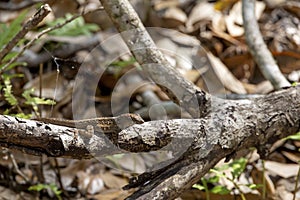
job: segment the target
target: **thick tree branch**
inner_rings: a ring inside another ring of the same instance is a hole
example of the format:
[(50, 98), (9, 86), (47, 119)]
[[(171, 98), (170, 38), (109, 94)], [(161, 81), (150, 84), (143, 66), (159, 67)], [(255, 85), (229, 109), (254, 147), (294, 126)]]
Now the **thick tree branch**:
[(265, 43), (259, 30), (259, 27), (255, 15), (255, 0), (242, 0), (242, 9), (244, 25), (246, 39), (250, 52), (260, 69), (265, 78), (271, 82), (275, 89), (279, 89), (281, 88), (290, 86), (290, 84), (282, 74), (271, 53), (268, 49)]
[(49, 124), (38, 121), (22, 119), (14, 117), (0, 115), (0, 146), (7, 147), (13, 149), (17, 149), (29, 154), (38, 155), (45, 154), (52, 157), (65, 157), (77, 159), (89, 159), (100, 154), (101, 156), (110, 155), (117, 153), (122, 153), (122, 151), (112, 144), (110, 140), (102, 134), (97, 135), (88, 127), (86, 129), (79, 129), (68, 127)]
[(214, 104), (213, 111), (203, 119), (181, 119), (152, 121), (141, 124), (136, 124), (114, 135), (107, 135), (107, 137), (100, 133), (95, 132), (87, 126), (86, 130), (52, 125), (30, 120), (26, 120), (0, 115), (0, 145), (6, 147), (22, 150), (27, 153), (38, 155), (43, 154), (56, 157), (67, 157), (81, 159), (96, 156), (104, 156), (128, 151), (133, 152), (151, 151), (158, 150), (171, 151), (175, 159), (169, 160), (167, 165), (157, 165), (153, 171), (143, 174), (129, 184), (126, 188), (141, 187), (130, 199), (140, 198), (145, 199), (157, 197), (156, 199), (174, 198), (198, 180), (223, 157), (231, 158), (237, 150), (256, 146), (263, 157), (268, 150), (269, 144), (277, 140), (300, 131), (300, 87), (292, 87), (256, 99), (235, 101), (229, 100), (220, 100)]
[[(170, 165), (153, 172), (145, 173), (134, 179), (125, 188), (139, 187), (140, 189), (127, 199), (173, 199), (179, 196), (185, 190), (189, 188), (203, 176), (219, 161), (226, 156), (229, 160), (239, 150), (251, 147), (257, 147), (260, 155), (264, 157), (272, 143), (286, 136), (300, 131), (300, 106), (299, 102), (300, 92), (300, 87), (296, 87), (270, 94), (262, 98), (258, 98), (252, 101), (231, 101), (225, 100), (213, 109), (216, 110), (200, 121), (195, 122), (197, 125), (187, 128), (187, 132), (193, 134), (194, 141), (190, 147), (180, 158)], [(134, 132), (135, 127), (144, 126), (143, 125), (135, 125), (122, 132)], [(141, 129), (137, 129), (141, 135), (145, 134)], [(150, 133), (144, 127), (145, 132)], [(162, 126), (159, 126), (160, 131)]]
[[(267, 134), (265, 127), (271, 127), (270, 123), (278, 117), (286, 120), (282, 126), (278, 120), (271, 131), (279, 130), (278, 134), (281, 138), (296, 131), (287, 131), (288, 127), (297, 129), (299, 124), (295, 123), (299, 120), (300, 116), (298, 114), (300, 102), (299, 95), (300, 87), (294, 87), (289, 89), (270, 94), (266, 96), (250, 100), (241, 100), (237, 101), (227, 100), (221, 100), (214, 105), (214, 111), (210, 113), (207, 117), (200, 119), (188, 119), (158, 120), (132, 126), (112, 136), (107, 134), (108, 137), (117, 139), (111, 141), (117, 146), (124, 150), (132, 152), (141, 152), (158, 150), (170, 144), (177, 145), (176, 150), (178, 152), (178, 145), (184, 145), (198, 143), (205, 146), (216, 143), (224, 148), (234, 148), (233, 143), (240, 143), (243, 138), (248, 137), (252, 134), (262, 135)], [(0, 115), (0, 139), (1, 143), (19, 144), (24, 147), (30, 144), (35, 144), (34, 139), (38, 145), (36, 149), (46, 149), (50, 146), (42, 146), (47, 143), (38, 143), (39, 140), (47, 141), (48, 145), (53, 140), (62, 141), (61, 145), (62, 149), (56, 148), (64, 154), (55, 155), (46, 151), (40, 152), (53, 156), (72, 156), (72, 152), (66, 153), (69, 149), (82, 148), (83, 153), (85, 148), (94, 151), (98, 150), (102, 156), (108, 154), (103, 151), (101, 146), (93, 147), (80, 147), (82, 142), (77, 138), (88, 137), (93, 140), (97, 139), (99, 143), (103, 143), (105, 140), (104, 134), (96, 133), (97, 138), (93, 138), (93, 133), (91, 134), (86, 130), (48, 124), (38, 121), (28, 120), (12, 117)], [(78, 153), (72, 158), (83, 158), (85, 154)], [(108, 152), (109, 155), (121, 152), (121, 150)], [(261, 138), (259, 141), (265, 143), (269, 141)], [(184, 144), (182, 139), (186, 140), (193, 139)], [(204, 135), (209, 138), (198, 140)], [(20, 142), (17, 138), (23, 138)], [(180, 139), (179, 143), (175, 140)], [(197, 137), (197, 141), (193, 140)], [(279, 132), (284, 129), (284, 132)]]
[(6, 147), (17, 148), (30, 153), (40, 154), (44, 153), (50, 156), (61, 156), (77, 158), (88, 158), (92, 155), (108, 155), (126, 151), (135, 152), (162, 150), (172, 151), (174, 158), (161, 165), (156, 166), (153, 170), (140, 175), (138, 178), (132, 179), (125, 189), (140, 187), (129, 199), (172, 199), (177, 197), (186, 189), (196, 182), (223, 157), (231, 158), (236, 151), (250, 147), (256, 146), (261, 156), (265, 156), (270, 143), (286, 136), (300, 131), (300, 87), (293, 87), (249, 100), (242, 100), (238, 101), (226, 100), (211, 97), (180, 76), (168, 63), (163, 56), (157, 49), (132, 8), (127, 1), (114, 0), (110, 1), (101, 0), (105, 8), (120, 31), (131, 30), (122, 34), (123, 38), (140, 64), (153, 80), (162, 87), (172, 100), (177, 101), (195, 117), (204, 116), (200, 119), (181, 119), (152, 121), (141, 124), (136, 124), (118, 133), (112, 133), (106, 137), (89, 126), (84, 129), (78, 129), (53, 125), (29, 120), (24, 120), (0, 115), (0, 145)]

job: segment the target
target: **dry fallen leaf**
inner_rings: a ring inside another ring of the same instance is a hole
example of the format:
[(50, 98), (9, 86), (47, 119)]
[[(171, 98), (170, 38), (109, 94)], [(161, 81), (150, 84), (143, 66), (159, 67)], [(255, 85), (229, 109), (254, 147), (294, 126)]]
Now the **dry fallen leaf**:
[(299, 169), (299, 165), (297, 164), (290, 164), (280, 163), (272, 161), (265, 161), (265, 169), (272, 173), (273, 174), (280, 176), (284, 178), (288, 178), (296, 176)]
[[(241, 1), (240, 1), (236, 3), (230, 11), (229, 15), (225, 17), (226, 27), (227, 25), (227, 30), (231, 36), (235, 37), (240, 36), (244, 34), (244, 28), (242, 27), (243, 23), (242, 14), (242, 6)], [(264, 9), (265, 9), (265, 3), (264, 3), (260, 1), (256, 1), (255, 6), (255, 15), (258, 20), (262, 14)]]
[(104, 186), (104, 181), (102, 180), (102, 176), (98, 174), (94, 175), (93, 175), (90, 180), (89, 185), (88, 183), (87, 193), (92, 195), (95, 194), (96, 194), (105, 189)]
[(217, 76), (220, 80), (224, 86), (226, 88), (230, 90), (235, 93), (240, 94), (245, 94), (246, 92), (246, 91), (243, 85), (240, 81), (235, 78), (225, 65), (221, 62), (219, 58), (216, 57), (212, 54), (208, 52), (207, 54), (212, 66)]
[(149, 21), (152, 26), (158, 27), (175, 28), (185, 23), (187, 18), (186, 14), (180, 9), (176, 7), (170, 7), (159, 10), (151, 10), (149, 18)]
[[(254, 167), (251, 172), (251, 176), (253, 180), (253, 183), (259, 185), (259, 184), (263, 184), (263, 178), (265, 181), (266, 191), (269, 197), (275, 195), (276, 191), (275, 186), (271, 178), (270, 177), (269, 173), (263, 173), (263, 171), (261, 170), (259, 170), (255, 167)], [(258, 188), (258, 189), (262, 194), (262, 188)]]
[(125, 185), (128, 183), (125, 179), (114, 175), (109, 172), (105, 173), (104, 173), (100, 175), (102, 179), (103, 180), (105, 185), (110, 189), (120, 189)]
[[(59, 101), (65, 98), (67, 94), (71, 95), (72, 88), (71, 88), (69, 83), (64, 77), (60, 76), (59, 75), (56, 71), (54, 71), (47, 73), (43, 74), (41, 78), (42, 82), (42, 97), (54, 99), (55, 101)], [(40, 78), (41, 77), (38, 77), (30, 81), (25, 84), (24, 89), (26, 89), (33, 88), (34, 90), (33, 94), (36, 96), (39, 96)], [(70, 94), (66, 91), (70, 90)]]
[(220, 11), (218, 11), (214, 9), (214, 5), (205, 1), (201, 1), (193, 8), (186, 22), (186, 28), (188, 32), (192, 32), (195, 28), (192, 26), (197, 23), (204, 20), (208, 20), (211, 21), (211, 19)]
[(126, 198), (128, 195), (129, 197), (129, 192), (127, 191), (122, 190), (118, 190), (112, 189), (114, 190), (106, 190), (106, 191), (96, 195), (94, 195), (90, 197), (91, 199), (102, 200), (122, 200)]

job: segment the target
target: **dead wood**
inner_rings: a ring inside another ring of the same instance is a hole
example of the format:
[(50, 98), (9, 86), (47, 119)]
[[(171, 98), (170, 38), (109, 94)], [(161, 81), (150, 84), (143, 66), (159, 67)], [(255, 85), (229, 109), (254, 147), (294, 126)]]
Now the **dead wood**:
[[(140, 152), (160, 150), (167, 150), (173, 153), (174, 159), (169, 160), (166, 167), (157, 166), (152, 170), (132, 179), (125, 189), (140, 187), (129, 199), (172, 199), (178, 197), (185, 189), (189, 188), (205, 174), (221, 159), (225, 157), (230, 160), (238, 150), (256, 146), (262, 158), (267, 155), (269, 147), (274, 141), (300, 131), (300, 120), (299, 116), (300, 106), (300, 87), (291, 87), (257, 98), (246, 100), (225, 100), (211, 96), (184, 79), (175, 71), (171, 67), (166, 60), (155, 46), (131, 8), (123, 0), (121, 5), (113, 4), (119, 1), (109, 1), (101, 0), (102, 4), (113, 19), (119, 31), (132, 30), (134, 32), (124, 33), (124, 39), (134, 55), (145, 71), (169, 96), (173, 100), (186, 109), (196, 119), (181, 119), (152, 121), (134, 125), (118, 133), (113, 133), (114, 137), (107, 137), (103, 134), (87, 129), (79, 129), (48, 124), (6, 116), (0, 116), (0, 146), (18, 149), (30, 154), (39, 155), (44, 154), (54, 157), (68, 157), (80, 159), (96, 156), (104, 156), (128, 151), (133, 152)], [(127, 12), (134, 14), (123, 17)]]
[(266, 156), (269, 148), (274, 141), (300, 131), (300, 87), (291, 87), (262, 97), (250, 100), (228, 100), (213, 98), (211, 111), (206, 117), (199, 119), (181, 119), (152, 121), (134, 125), (117, 134), (114, 146), (109, 139), (100, 133), (91, 133), (86, 130), (41, 123), (36, 121), (4, 116), (0, 116), (0, 146), (17, 149), (36, 155), (44, 154), (55, 157), (69, 157), (79, 159), (110, 155), (127, 151), (134, 152), (142, 152), (162, 149), (172, 151), (174, 158), (167, 167), (160, 169), (160, 166), (156, 166), (154, 171), (143, 174), (136, 179), (132, 179), (129, 185), (124, 188), (141, 187), (130, 199), (140, 198), (145, 199), (157, 197), (157, 199), (170, 199), (175, 198), (197, 181), (212, 167), (221, 159), (225, 157), (230, 158), (239, 150), (251, 147), (256, 147), (262, 157)]

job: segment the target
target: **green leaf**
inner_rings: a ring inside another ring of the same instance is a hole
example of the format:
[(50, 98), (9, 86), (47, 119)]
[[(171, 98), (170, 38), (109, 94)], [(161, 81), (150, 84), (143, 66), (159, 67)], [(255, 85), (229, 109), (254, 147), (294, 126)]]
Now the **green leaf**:
[[(52, 35), (63, 36), (71, 36), (86, 35), (90, 35), (91, 33), (99, 30), (99, 26), (95, 24), (93, 24), (85, 23), (84, 18), (81, 16), (68, 23), (62, 27), (58, 29), (52, 31), (48, 33)], [(56, 25), (64, 23), (67, 20), (73, 17), (72, 16), (71, 14), (67, 14), (65, 18), (58, 18), (55, 20), (51, 22), (49, 22), (46, 24), (50, 27), (52, 27)]]
[(300, 140), (300, 132), (297, 133), (293, 135), (292, 135), (289, 136), (283, 139), (287, 140), (289, 139), (294, 140)]
[[(28, 64), (24, 62), (14, 62), (8, 66), (5, 70), (6, 71), (10, 70), (15, 67), (18, 66), (25, 66)], [(4, 63), (0, 65), (0, 69), (2, 69), (5, 65), (5, 63)], [(24, 76), (23, 73), (22, 76)]]
[(219, 182), (220, 178), (219, 176), (211, 176), (213, 177), (209, 177), (207, 181), (207, 182), (211, 183), (215, 183)]
[(14, 51), (10, 52), (4, 57), (2, 61), (5, 62), (9, 61), (9, 60), (18, 54), (18, 52), (12, 52)]
[(56, 197), (60, 200), (62, 199), (60, 195), (62, 192), (62, 191), (58, 189), (58, 188), (55, 184), (51, 183), (53, 184), (39, 184), (31, 186), (27, 189), (30, 191), (35, 191), (39, 192), (43, 190), (44, 189), (51, 189), (51, 190), (56, 196)]
[(214, 186), (210, 191), (215, 194), (222, 194), (220, 195), (229, 194), (230, 193), (230, 189), (229, 191), (225, 186), (217, 185), (218, 186)]
[(194, 184), (192, 187), (199, 190), (205, 190), (205, 187), (200, 184)]
[(13, 78), (20, 78), (24, 77), (24, 74), (2, 74), (1, 76), (3, 80), (7, 80), (8, 79), (9, 80)]
[(54, 184), (50, 184), (49, 187), (54, 193), (57, 197), (62, 193), (62, 191), (58, 189), (58, 187)]
[(22, 94), (22, 96), (26, 99), (25, 104), (30, 105), (31, 105), (36, 112), (38, 111), (38, 105), (55, 105), (55, 101), (51, 100), (47, 100), (43, 98), (36, 97), (32, 97), (31, 95), (34, 91), (34, 90), (32, 87), (31, 89), (25, 90)]
[(253, 190), (256, 189), (263, 187), (262, 186), (262, 184), (246, 184), (246, 186)]
[(215, 173), (217, 177), (221, 177), (226, 178), (225, 174), (215, 169), (210, 169), (210, 171), (208, 172)]
[(247, 159), (243, 158), (241, 158), (236, 160), (235, 160), (230, 163), (229, 165), (232, 169), (233, 170), (232, 173), (233, 178), (232, 176), (233, 180), (234, 179), (240, 176), (241, 174), (245, 169), (247, 163)]
[(12, 106), (14, 106), (18, 104), (18, 102), (14, 95), (13, 96), (12, 90), (12, 86), (10, 80), (11, 79), (6, 78), (8, 79), (4, 79), (4, 81), (5, 87), (3, 88), (5, 100)]
[(48, 186), (44, 184), (39, 184), (31, 186), (27, 189), (30, 191), (35, 191), (39, 192), (44, 189), (47, 189)]
[(223, 171), (229, 169), (230, 167), (228, 163), (226, 163), (221, 166), (213, 168), (218, 171)]
[(11, 110), (7, 109), (3, 112), (3, 115), (10, 115), (10, 111)]
[(117, 66), (123, 68), (131, 65), (135, 63), (136, 61), (134, 57), (130, 57), (130, 58), (129, 60), (119, 61), (112, 62), (110, 65)]
[(27, 119), (31, 119), (32, 118), (32, 114), (29, 114), (20, 113), (16, 114), (10, 114), (10, 116), (14, 116), (20, 118)]
[(7, 26), (4, 24), (3, 23), (0, 27), (0, 50), (6, 44), (19, 32), (21, 28), (21, 24), (24, 20), (28, 11), (26, 10), (24, 10), (24, 11), (20, 13), (16, 19), (8, 26)]

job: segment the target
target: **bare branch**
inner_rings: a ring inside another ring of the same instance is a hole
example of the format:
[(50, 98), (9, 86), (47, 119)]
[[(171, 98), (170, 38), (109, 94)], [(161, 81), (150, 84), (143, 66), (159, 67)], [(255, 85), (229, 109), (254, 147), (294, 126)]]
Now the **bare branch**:
[(242, 0), (242, 9), (244, 25), (246, 40), (250, 51), (254, 59), (258, 65), (261, 71), (265, 78), (271, 82), (275, 89), (279, 89), (285, 87), (287, 87), (291, 85), (282, 74), (271, 53), (264, 42), (261, 34), (259, 28), (255, 15), (255, 0)]
[(141, 175), (124, 188), (141, 187), (130, 199), (156, 199), (169, 199), (177, 197), (183, 191), (199, 180), (212, 167), (221, 159), (225, 157), (230, 158), (239, 150), (251, 147), (256, 147), (263, 158), (273, 142), (277, 140), (300, 131), (300, 87), (291, 87), (291, 88), (279, 91), (251, 100), (234, 101), (228, 100), (220, 100), (215, 106), (213, 111), (203, 119), (181, 119), (152, 121), (133, 125), (113, 135), (108, 135), (110, 140), (101, 133), (91, 131), (87, 126), (86, 130), (49, 124), (0, 115), (0, 146), (22, 150), (27, 153), (38, 155), (43, 154), (55, 157), (65, 157), (81, 159), (115, 154), (125, 152), (141, 152), (159, 150), (171, 151), (175, 158), (165, 167), (156, 166), (155, 170)]
[(99, 9), (88, 11), (87, 13), (83, 13), (72, 16), (71, 18), (66, 20), (64, 23), (58, 24), (52, 27), (50, 27), (40, 32), (35, 38), (30, 41), (19, 51), (17, 55), (12, 58), (9, 62), (4, 65), (0, 71), (0, 73), (1, 73), (13, 63), (23, 54), (25, 50), (32, 46), (34, 43), (34, 42), (47, 33), (60, 28), (64, 26), (77, 18), (85, 14), (87, 14), (101, 9), (103, 8), (97, 8)]
[(111, 155), (112, 152), (118, 153), (122, 152), (113, 145), (107, 137), (94, 135), (91, 131), (83, 129), (78, 129), (74, 128), (43, 123), (38, 121), (28, 120), (7, 116), (0, 115), (0, 146), (20, 150), (27, 154), (40, 155), (44, 154), (53, 157), (66, 157), (78, 159), (88, 159), (93, 157), (93, 155)]
[(15, 45), (32, 29), (36, 27), (51, 11), (51, 9), (48, 4), (46, 4), (42, 6), (41, 7), (26, 23), (13, 39), (0, 51), (0, 63), (4, 56), (6, 56), (8, 52), (10, 52)]
[[(126, 199), (174, 199), (180, 195), (184, 190), (188, 189), (203, 176), (219, 161), (226, 156), (227, 160), (233, 157), (237, 151), (251, 147), (256, 147), (262, 158), (264, 158), (269, 149), (274, 142), (289, 135), (300, 131), (300, 106), (299, 102), (300, 92), (300, 87), (286, 89), (268, 95), (264, 97), (255, 99), (252, 101), (233, 101), (225, 100), (221, 103), (219, 108), (200, 121), (194, 122), (195, 126), (191, 125), (184, 128), (185, 133), (189, 133), (194, 135), (194, 142), (186, 152), (177, 160), (166, 167), (160, 168), (158, 170), (146, 173), (132, 179), (129, 184), (124, 189), (139, 187), (139, 190)], [(127, 132), (127, 134), (134, 132), (135, 127), (144, 126), (144, 124), (131, 126), (120, 134)], [(145, 127), (142, 129), (135, 129), (141, 135), (151, 132)], [(163, 133), (163, 125), (159, 126), (156, 123), (156, 127)], [(184, 142), (186, 138), (184, 138), (180, 141)], [(173, 128), (179, 126), (173, 125)]]
[(157, 47), (143, 25), (137, 14), (128, 1), (124, 0), (117, 0), (113, 1), (109, 0), (99, 0), (102, 4), (123, 38), (124, 41), (143, 69), (155, 83), (159, 85), (162, 90), (168, 95), (170, 99), (180, 105), (189, 112), (192, 116), (197, 118), (206, 115), (210, 106), (211, 96), (195, 86), (195, 85), (185, 79), (175, 70), (172, 67)]
[[(101, 33), (98, 33), (91, 36), (83, 36), (75, 37), (71, 38), (77, 42), (72, 42), (66, 43), (61, 45), (59, 49), (56, 49), (50, 52), (52, 53), (46, 52), (36, 53), (30, 50), (25, 50), (29, 48), (29, 46), (24, 47), (25, 51), (20, 49), (19, 55), (24, 54), (16, 61), (25, 62), (28, 64), (28, 67), (35, 67), (39, 65), (41, 63), (43, 63), (49, 60), (54, 56), (59, 56), (60, 58), (64, 58), (69, 56), (80, 50), (86, 49), (90, 49), (96, 46), (100, 43), (102, 36), (101, 38)], [(35, 40), (36, 42), (37, 37), (42, 37), (40, 36), (36, 36)]]

